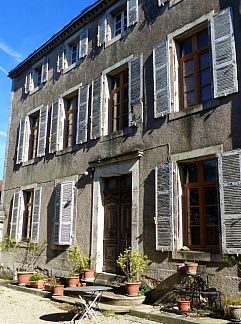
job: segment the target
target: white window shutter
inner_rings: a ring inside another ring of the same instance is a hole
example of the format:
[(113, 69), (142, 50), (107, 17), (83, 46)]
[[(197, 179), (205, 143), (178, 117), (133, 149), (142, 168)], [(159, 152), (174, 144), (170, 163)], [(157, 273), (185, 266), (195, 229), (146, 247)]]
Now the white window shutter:
[(17, 162), (15, 163), (19, 164), (23, 162), (24, 151), (24, 147), (25, 131), (25, 126), (26, 122), (25, 121), (25, 117), (21, 119), (19, 124), (18, 141), (17, 158)]
[(21, 201), (20, 203), (21, 198), (20, 194), (20, 190), (19, 190), (15, 192), (13, 197), (12, 212), (10, 228), (10, 236), (12, 240), (17, 241), (18, 237), (18, 223), (20, 211), (20, 207)]
[(224, 254), (240, 254), (241, 248), (241, 151), (234, 151), (225, 153), (219, 155), (218, 163), (219, 169), (219, 179), (220, 201), (221, 223), (221, 230), (222, 250)]
[(154, 89), (154, 117), (157, 118), (162, 117), (166, 115), (170, 112), (170, 101), (169, 88), (168, 65), (168, 45), (167, 41), (162, 41), (153, 51), (153, 67)]
[(54, 225), (53, 228), (53, 240), (55, 244), (59, 244), (59, 238), (60, 220), (60, 214), (61, 196), (61, 184), (57, 184), (55, 187), (55, 207), (54, 205), (55, 209)]
[(47, 130), (48, 116), (48, 106), (40, 108), (39, 124), (38, 137), (38, 141), (37, 156), (40, 157), (45, 155), (46, 143)]
[(30, 90), (30, 83), (29, 85), (30, 79), (30, 74), (26, 74), (25, 81), (25, 94), (28, 94)]
[(138, 0), (127, 0), (127, 26), (129, 27), (135, 24), (138, 20)]
[(35, 84), (36, 83), (35, 78), (36, 76), (33, 70), (29, 75), (29, 91), (30, 91), (34, 90)]
[(59, 151), (63, 149), (64, 139), (64, 133), (65, 121), (66, 117), (65, 112), (64, 102), (63, 98), (60, 98), (58, 102), (58, 107), (59, 115), (58, 122), (57, 139), (57, 150)]
[(101, 76), (95, 79), (92, 83), (92, 92), (91, 113), (91, 139), (95, 139), (100, 137), (101, 136), (102, 128), (102, 110), (103, 82), (103, 77), (101, 74)]
[(52, 104), (51, 117), (51, 122), (50, 137), (49, 152), (52, 153), (56, 152), (57, 148), (58, 133), (59, 115), (59, 103), (58, 101)]
[(163, 6), (168, 2), (171, 0), (157, 0), (158, 2), (158, 6)]
[(79, 57), (80, 59), (85, 57), (86, 55), (87, 57), (88, 51), (88, 28), (86, 27), (84, 28), (80, 31), (80, 35), (79, 52)]
[(107, 26), (107, 20), (105, 16), (101, 18), (98, 23), (98, 27), (97, 42), (97, 46), (100, 47), (105, 44), (106, 40)]
[(47, 81), (48, 79), (48, 57), (46, 57), (48, 56), (44, 57), (42, 65), (41, 81), (41, 83), (43, 83)]
[(58, 50), (57, 66), (57, 72), (59, 73), (63, 70), (64, 58), (64, 48), (62, 45)]
[(78, 95), (78, 108), (77, 127), (77, 143), (80, 144), (87, 142), (87, 135), (88, 117), (89, 97), (89, 85), (85, 85), (80, 87)]
[(39, 239), (40, 218), (41, 200), (42, 187), (38, 187), (34, 189), (34, 195), (33, 204), (32, 217), (31, 236), (31, 241), (35, 242), (36, 244), (39, 240)]
[(155, 169), (155, 215), (156, 237), (156, 250), (167, 251), (172, 251), (173, 245), (173, 183), (173, 168), (171, 162), (161, 163), (161, 165)]
[(237, 68), (236, 57), (236, 53), (234, 35), (231, 9), (232, 8), (228, 7), (215, 15), (211, 20), (211, 33), (212, 47), (213, 69), (214, 94), (214, 98), (228, 95), (233, 93), (238, 92)]
[(23, 158), (22, 160), (23, 162), (28, 161), (29, 149), (29, 141), (31, 133), (30, 124), (29, 116), (26, 116), (25, 119), (25, 125), (24, 136), (23, 153)]

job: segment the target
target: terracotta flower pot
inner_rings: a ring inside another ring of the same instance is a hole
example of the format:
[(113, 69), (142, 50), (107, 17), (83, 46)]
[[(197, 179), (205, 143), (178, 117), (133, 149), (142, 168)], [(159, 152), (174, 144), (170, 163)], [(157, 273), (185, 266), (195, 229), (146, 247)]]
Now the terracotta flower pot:
[(194, 263), (195, 262), (191, 263), (187, 263), (185, 264), (186, 272), (187, 275), (191, 275), (195, 276), (197, 273), (198, 263)]
[(36, 281), (31, 281), (29, 282), (31, 287), (34, 288), (39, 289), (43, 289), (44, 287), (44, 280), (38, 280)]
[(25, 285), (29, 283), (30, 277), (33, 273), (34, 272), (21, 271), (19, 272), (17, 272), (18, 284), (19, 285)]
[(78, 286), (79, 282), (79, 277), (77, 276), (69, 276), (71, 277), (67, 277), (66, 281), (67, 285), (67, 287), (73, 287)]
[(83, 277), (85, 277), (82, 279), (94, 279), (95, 277), (95, 271), (92, 269), (84, 269)]
[(180, 263), (178, 264), (177, 265), (177, 273), (184, 275), (186, 274), (186, 267), (184, 263)]
[(178, 307), (181, 312), (186, 314), (186, 313), (190, 311), (191, 300), (178, 300), (177, 303)]
[(56, 296), (62, 296), (64, 295), (64, 291), (63, 288), (64, 290), (64, 285), (58, 285), (54, 287), (53, 288), (53, 295)]
[(140, 284), (140, 282), (125, 282), (126, 287), (127, 295), (132, 297), (137, 296), (138, 296)]

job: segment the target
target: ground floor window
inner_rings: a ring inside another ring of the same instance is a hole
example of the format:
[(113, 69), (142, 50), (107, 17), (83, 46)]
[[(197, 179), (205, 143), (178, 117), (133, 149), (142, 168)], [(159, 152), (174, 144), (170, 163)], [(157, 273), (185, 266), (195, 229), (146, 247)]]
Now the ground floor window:
[(218, 196), (217, 173), (217, 160), (213, 159), (208, 160), (198, 161), (182, 164), (183, 182), (183, 194), (184, 228), (184, 245), (185, 245), (192, 249), (218, 249), (219, 243), (219, 217)]

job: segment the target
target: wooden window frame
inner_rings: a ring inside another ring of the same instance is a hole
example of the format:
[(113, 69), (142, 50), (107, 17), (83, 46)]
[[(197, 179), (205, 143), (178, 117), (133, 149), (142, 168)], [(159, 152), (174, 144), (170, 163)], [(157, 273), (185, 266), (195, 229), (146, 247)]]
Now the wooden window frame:
[[(38, 142), (39, 132), (39, 123), (40, 111), (39, 111), (33, 115), (31, 115), (29, 116), (30, 130), (29, 141), (28, 160), (29, 160), (33, 159), (37, 157)], [(34, 120), (36, 119), (37, 120), (37, 124), (34, 126), (31, 125), (31, 119)], [(35, 134), (35, 130), (36, 132), (36, 137)]]
[[(78, 102), (78, 94), (77, 94), (65, 99), (64, 98), (65, 104), (65, 123), (64, 142), (64, 148), (73, 147), (76, 143), (77, 126), (77, 122)], [(72, 139), (71, 143), (67, 143), (69, 142), (70, 124), (69, 122), (70, 118), (70, 114), (71, 115), (73, 116), (72, 129)], [(76, 107), (73, 107), (73, 104), (71, 109), (68, 109), (68, 105), (71, 105), (72, 100), (76, 102)]]
[[(220, 234), (220, 230), (219, 226), (220, 218), (219, 207), (218, 184), (218, 174), (216, 180), (209, 181), (205, 181), (204, 176), (204, 163), (206, 160), (201, 160), (197, 161), (193, 161), (193, 163), (197, 164), (198, 168), (198, 181), (194, 183), (187, 183), (184, 180), (183, 187), (183, 208), (184, 214), (183, 212), (184, 222), (184, 245), (187, 246), (193, 250), (199, 250), (218, 251), (220, 247), (220, 244), (216, 245), (207, 245), (206, 228), (207, 226), (205, 222), (206, 221), (205, 216), (205, 207), (206, 207), (204, 195), (205, 195), (205, 188), (210, 187), (215, 187), (217, 191), (217, 202), (218, 214), (219, 220), (217, 225), (209, 225), (208, 228), (214, 226), (218, 228), (219, 236)], [(187, 191), (190, 189), (199, 189), (199, 205), (198, 205), (200, 212), (200, 225), (189, 225), (188, 214), (188, 208), (187, 201), (188, 203)], [(189, 228), (197, 226), (200, 228), (200, 245), (193, 245), (189, 244), (188, 234)], [(216, 160), (211, 158), (207, 160), (214, 160)]]
[[(33, 189), (31, 190), (27, 190), (23, 191), (24, 202), (23, 221), (22, 229), (21, 234), (21, 239), (22, 241), (26, 241), (28, 242), (31, 238), (32, 232), (31, 234), (32, 229), (32, 225), (33, 207), (34, 195), (34, 191)], [(25, 202), (25, 195), (30, 195), (30, 196), (27, 200), (27, 202)], [(30, 215), (28, 212), (30, 206), (31, 210)]]
[[(118, 11), (117, 13), (113, 14), (113, 36), (115, 37), (127, 30), (127, 7), (125, 7)], [(120, 32), (117, 33), (116, 24), (117, 24), (116, 19), (116, 17), (119, 15), (121, 15), (121, 25)], [(125, 22), (125, 18), (126, 20), (126, 25)]]

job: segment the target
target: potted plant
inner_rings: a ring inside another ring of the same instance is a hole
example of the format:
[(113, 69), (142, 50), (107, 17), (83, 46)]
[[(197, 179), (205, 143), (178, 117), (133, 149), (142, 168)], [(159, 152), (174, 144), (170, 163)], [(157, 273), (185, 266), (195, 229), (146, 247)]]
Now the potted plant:
[(51, 291), (53, 291), (53, 295), (56, 296), (63, 296), (64, 292), (64, 285), (62, 285), (60, 279), (58, 278), (51, 278), (51, 281), (49, 281), (49, 284), (51, 288)]
[(198, 263), (197, 263), (193, 261), (186, 261), (185, 264), (186, 274), (188, 275), (195, 276), (197, 273)]
[(117, 261), (118, 266), (119, 266), (126, 276), (127, 278), (126, 286), (127, 294), (130, 296), (137, 296), (139, 291), (140, 283), (139, 278), (140, 274), (144, 271), (147, 263), (148, 258), (144, 254), (144, 256), (138, 251), (133, 251), (130, 247), (129, 249), (125, 249), (124, 253), (119, 255)]
[(177, 300), (176, 302), (179, 309), (182, 314), (188, 314), (189, 310), (190, 312), (191, 306), (191, 301), (189, 297), (185, 297), (183, 296), (178, 299)]
[(68, 274), (70, 275), (66, 278), (66, 283), (67, 287), (73, 287), (78, 286), (79, 282), (79, 274), (75, 274), (77, 273), (72, 271)]
[(39, 273), (34, 273), (34, 274), (30, 276), (30, 280), (29, 281), (30, 285), (32, 288), (43, 289), (44, 285), (44, 280), (45, 276), (43, 274)]
[(229, 296), (225, 295), (224, 297), (223, 295), (223, 303), (224, 313), (227, 318), (232, 321), (236, 322), (240, 322), (241, 320), (241, 296), (237, 297), (233, 296)]

